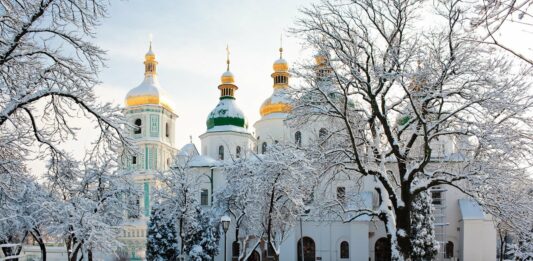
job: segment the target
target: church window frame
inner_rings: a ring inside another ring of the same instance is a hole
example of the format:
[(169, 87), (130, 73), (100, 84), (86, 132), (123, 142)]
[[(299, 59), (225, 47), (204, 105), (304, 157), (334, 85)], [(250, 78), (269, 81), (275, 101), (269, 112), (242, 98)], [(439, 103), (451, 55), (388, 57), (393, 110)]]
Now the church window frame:
[(267, 152), (267, 142), (263, 142), (261, 146), (261, 153), (264, 154)]
[(138, 118), (134, 120), (134, 124), (135, 126), (134, 130), (134, 134), (142, 134), (142, 120), (139, 118)]
[(218, 159), (220, 160), (224, 160), (224, 146), (220, 145), (218, 148)]
[(208, 206), (209, 204), (209, 193), (208, 189), (202, 189), (200, 195), (200, 205), (204, 206)]
[(238, 160), (241, 156), (241, 147), (240, 146), (236, 146), (236, 157)]
[(350, 258), (349, 243), (346, 241), (342, 241), (340, 244), (340, 258), (343, 259), (348, 259)]

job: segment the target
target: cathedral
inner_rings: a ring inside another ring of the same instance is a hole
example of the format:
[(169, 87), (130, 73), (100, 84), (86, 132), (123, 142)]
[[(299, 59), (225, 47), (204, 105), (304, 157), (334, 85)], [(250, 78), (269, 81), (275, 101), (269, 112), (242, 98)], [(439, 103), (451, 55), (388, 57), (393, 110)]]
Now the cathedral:
[[(179, 113), (174, 110), (172, 99), (165, 92), (158, 80), (156, 56), (150, 45), (144, 61), (145, 70), (144, 79), (140, 85), (130, 90), (126, 96), (124, 113), (128, 120), (135, 128), (131, 133), (140, 154), (128, 158), (123, 168), (134, 173), (134, 180), (143, 192), (143, 197), (132, 199), (137, 207), (128, 213), (128, 220), (120, 239), (126, 246), (128, 256), (132, 260), (143, 260), (145, 254), (147, 225), (153, 200), (151, 192), (155, 184), (154, 173), (168, 169), (176, 155), (187, 155), (191, 157), (190, 166), (203, 180), (198, 197), (202, 206), (209, 207), (212, 203), (212, 192), (227, 185), (221, 165), (231, 164), (232, 160), (244, 157), (249, 153), (265, 153), (273, 143), (294, 142), (304, 145), (327, 130), (327, 123), (313, 122), (304, 128), (296, 129), (289, 127), (285, 122), (292, 107), (285, 95), (290, 82), (289, 64), (283, 57), (283, 49), (279, 48), (279, 58), (274, 61), (271, 75), (273, 82), (272, 94), (259, 107), (260, 119), (251, 125), (238, 105), (238, 78), (231, 72), (229, 56), (226, 62), (226, 71), (222, 73), (218, 87), (220, 95), (218, 103), (207, 116), (205, 132), (200, 135), (201, 144), (197, 147), (193, 142), (179, 147), (175, 141), (175, 130)], [(377, 261), (390, 260), (390, 244), (386, 236), (382, 222), (366, 217), (360, 217), (346, 223), (334, 218), (328, 219), (307, 215), (301, 217), (300, 224), (296, 226), (282, 245), (280, 259), (284, 261), (303, 260), (344, 260)], [(490, 216), (484, 213), (479, 206), (459, 191), (451, 187), (442, 186), (431, 191), (432, 203), (435, 208), (435, 232), (440, 248), (437, 260), (491, 261), (496, 258), (496, 232)], [(370, 206), (377, 206), (370, 179), (360, 182), (340, 178), (334, 182), (322, 185), (326, 194), (322, 197), (340, 198), (356, 193)], [(237, 260), (230, 243), (223, 252), (224, 245), (221, 239), (221, 250), (216, 260)], [(326, 55), (317, 54), (315, 58), (316, 72), (325, 73), (329, 70)], [(443, 141), (439, 154), (450, 155), (458, 149), (453, 141)], [(264, 249), (252, 250), (248, 260), (269, 260)], [(234, 234), (230, 225), (227, 242), (235, 242)]]

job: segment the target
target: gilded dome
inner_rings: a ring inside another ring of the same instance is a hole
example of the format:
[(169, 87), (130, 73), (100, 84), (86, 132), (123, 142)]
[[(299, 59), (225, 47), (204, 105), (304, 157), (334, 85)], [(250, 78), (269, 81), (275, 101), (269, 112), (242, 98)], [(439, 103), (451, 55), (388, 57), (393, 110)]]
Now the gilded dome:
[(286, 60), (282, 58), (280, 58), (276, 60), (273, 65), (273, 70), (276, 72), (286, 72), (290, 69), (289, 68), (288, 64)]
[(277, 113), (288, 113), (292, 109), (291, 105), (287, 102), (273, 102), (273, 97), (268, 97), (262, 104), (260, 108), (260, 115), (262, 116), (266, 116), (270, 114)]
[(228, 70), (223, 73), (221, 77), (221, 83), (224, 84), (233, 84), (234, 82), (234, 75)]
[(170, 100), (164, 91), (160, 86), (157, 76), (146, 76), (142, 83), (138, 86), (130, 90), (126, 96), (125, 103), (126, 107), (133, 106), (144, 105), (149, 104), (160, 105), (170, 111), (173, 111), (173, 107)]
[(161, 87), (158, 80), (156, 72), (157, 62), (155, 58), (155, 54), (152, 50), (151, 42), (150, 47), (148, 52), (146, 53), (144, 62), (145, 68), (145, 77), (142, 83), (138, 86), (129, 91), (127, 95), (126, 94), (125, 104), (127, 107), (131, 106), (148, 105), (146, 104), (160, 105), (170, 111), (173, 111), (173, 107), (171, 106), (171, 102), (169, 98)]

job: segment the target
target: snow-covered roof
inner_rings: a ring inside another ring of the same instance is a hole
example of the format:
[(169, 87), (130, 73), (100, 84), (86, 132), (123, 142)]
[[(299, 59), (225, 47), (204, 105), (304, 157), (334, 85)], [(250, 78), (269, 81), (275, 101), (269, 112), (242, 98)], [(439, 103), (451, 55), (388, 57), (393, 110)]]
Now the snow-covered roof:
[(208, 117), (211, 118), (223, 117), (240, 118), (245, 118), (244, 114), (240, 108), (239, 108), (235, 102), (235, 99), (221, 99), (217, 105), (211, 112)]
[(157, 76), (146, 76), (140, 85), (132, 89), (128, 92), (127, 97), (142, 96), (150, 95), (151, 96), (158, 96), (161, 94), (162, 90), (159, 82)]
[(194, 143), (189, 143), (185, 145), (179, 150), (179, 156), (194, 156), (199, 155), (199, 153)]
[(281, 58), (277, 59), (274, 63), (275, 64), (287, 64), (287, 61), (285, 60), (286, 59)]
[(129, 105), (152, 104), (160, 104), (164, 106), (168, 106), (170, 109), (174, 107), (172, 102), (164, 90), (159, 83), (157, 75), (147, 75), (141, 83), (141, 84), (134, 88), (129, 91), (126, 96), (126, 104)]
[(197, 155), (193, 157), (192, 157), (188, 164), (191, 167), (213, 167), (218, 166), (221, 164), (218, 161), (210, 157), (202, 155)]
[(474, 201), (474, 200), (466, 198), (462, 198), (464, 199), (459, 199), (459, 205), (462, 219), (464, 220), (485, 219), (485, 215), (481, 208), (481, 206)]
[(230, 71), (225, 71), (222, 75), (222, 77), (233, 77), (234, 76), (232, 72)]
[(231, 131), (246, 132), (247, 126), (247, 120), (244, 114), (240, 108), (236, 104), (235, 99), (231, 98), (221, 98), (217, 106), (213, 109), (209, 115), (206, 123), (208, 132), (215, 131), (226, 131), (227, 128), (216, 128), (218, 127), (227, 126), (233, 130)]

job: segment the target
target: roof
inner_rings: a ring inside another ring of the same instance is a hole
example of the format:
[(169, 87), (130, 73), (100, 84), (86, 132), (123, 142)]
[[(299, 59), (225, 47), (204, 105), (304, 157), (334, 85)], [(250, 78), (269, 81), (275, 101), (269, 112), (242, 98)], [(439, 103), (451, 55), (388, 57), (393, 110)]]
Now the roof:
[(189, 167), (213, 167), (218, 166), (221, 164), (218, 161), (210, 157), (201, 155), (197, 155), (193, 157), (192, 157), (188, 164)]
[(168, 109), (172, 111), (173, 106), (169, 98), (161, 87), (156, 75), (151, 76), (146, 76), (140, 85), (132, 89), (127, 93), (126, 98), (126, 105), (131, 106), (147, 104), (159, 104)]
[(459, 199), (459, 206), (461, 214), (462, 219), (465, 220), (485, 219), (485, 215), (480, 205), (472, 199), (465, 198), (463, 199)]
[(247, 121), (245, 116), (241, 109), (237, 106), (234, 99), (221, 99), (215, 108), (211, 112), (208, 116), (207, 122), (206, 123), (208, 131), (211, 131), (212, 128), (219, 126), (234, 126), (239, 127), (246, 130), (247, 126)]

